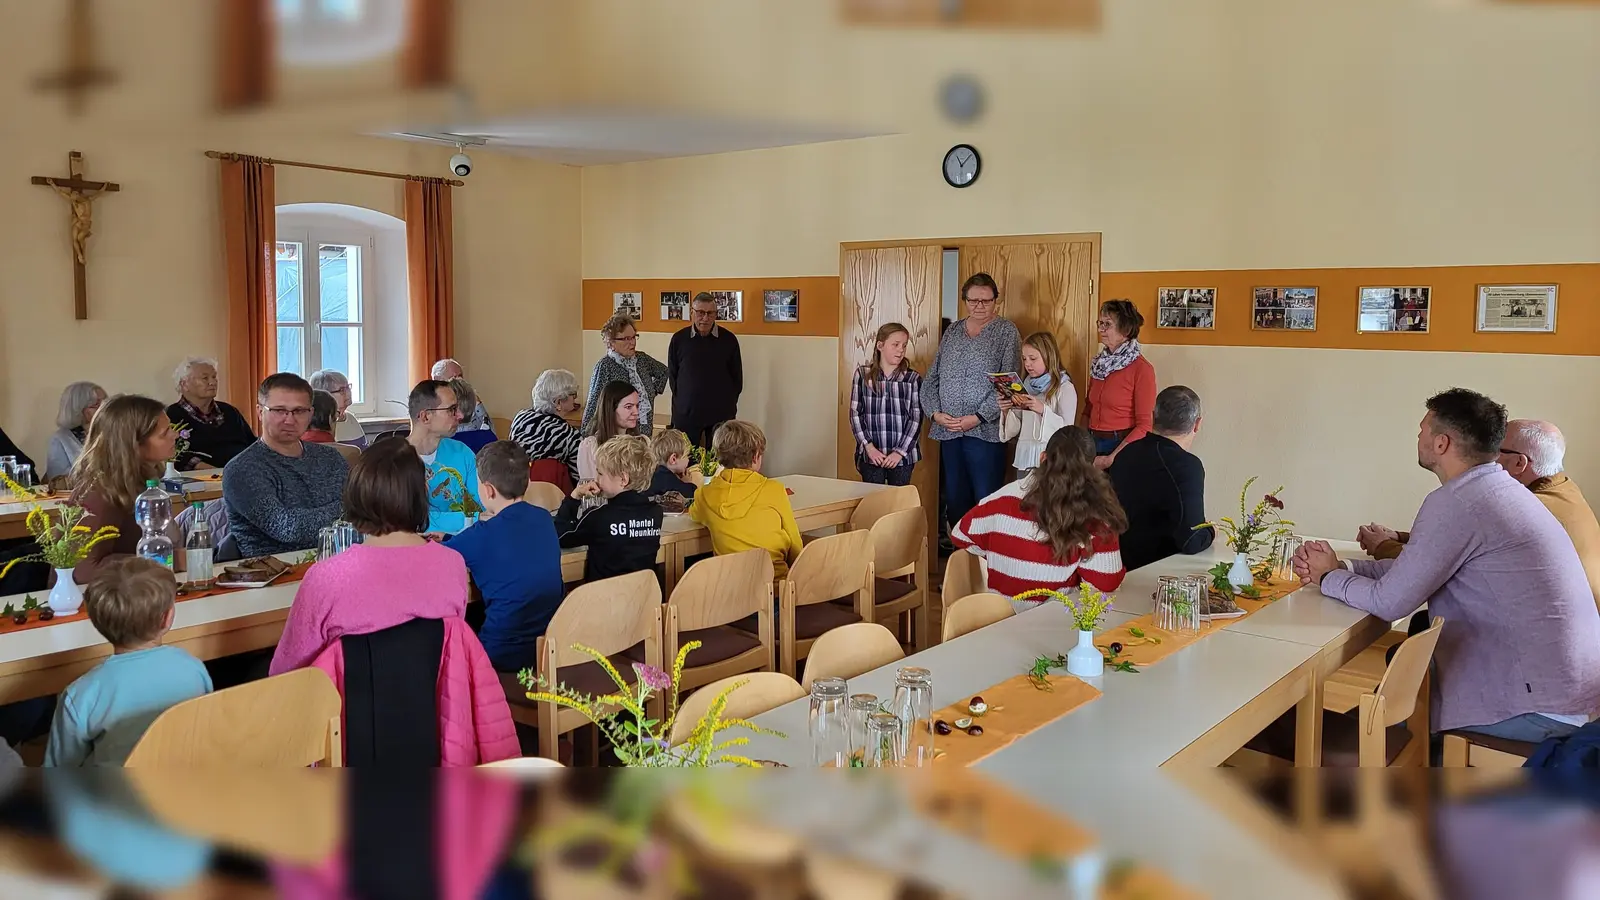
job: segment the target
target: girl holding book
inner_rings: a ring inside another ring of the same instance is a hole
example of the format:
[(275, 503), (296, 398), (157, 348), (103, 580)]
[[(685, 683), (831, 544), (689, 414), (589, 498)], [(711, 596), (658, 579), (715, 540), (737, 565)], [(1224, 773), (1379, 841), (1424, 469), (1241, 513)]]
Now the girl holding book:
[(1002, 393), (1000, 404), (1004, 412), (1001, 435), (1008, 439), (1014, 435), (1018, 439), (1014, 467), (1024, 474), (1037, 467), (1051, 436), (1060, 429), (1075, 422), (1077, 411), (1077, 394), (1074, 384), (1063, 368), (1057, 343), (1050, 332), (1037, 332), (1027, 337), (1020, 348), (1024, 374), (1021, 382), (1024, 392)]

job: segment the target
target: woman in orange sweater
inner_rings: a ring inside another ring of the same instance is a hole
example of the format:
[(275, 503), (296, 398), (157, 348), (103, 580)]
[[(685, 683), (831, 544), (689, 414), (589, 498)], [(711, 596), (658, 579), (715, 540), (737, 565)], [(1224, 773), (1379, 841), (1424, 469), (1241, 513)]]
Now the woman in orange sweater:
[(1144, 358), (1137, 338), (1144, 320), (1132, 302), (1124, 298), (1103, 302), (1099, 312), (1097, 331), (1104, 349), (1091, 361), (1091, 376), (1084, 416), (1096, 445), (1095, 468), (1103, 470), (1109, 467), (1123, 447), (1142, 438), (1149, 432), (1157, 390), (1154, 366)]

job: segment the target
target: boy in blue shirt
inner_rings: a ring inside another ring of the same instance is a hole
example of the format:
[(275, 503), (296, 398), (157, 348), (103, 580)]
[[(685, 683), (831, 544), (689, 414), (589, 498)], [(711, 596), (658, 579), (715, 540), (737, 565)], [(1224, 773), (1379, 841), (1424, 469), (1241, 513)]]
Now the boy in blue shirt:
[(446, 546), (461, 553), (482, 596), (485, 617), (478, 636), (496, 670), (512, 673), (536, 665), (536, 644), (563, 598), (560, 549), (552, 517), (546, 510), (522, 500), (529, 483), (529, 460), (520, 446), (510, 441), (496, 441), (485, 446), (476, 456), (478, 483), (485, 514), (478, 522), (446, 541)]
[(61, 695), (52, 724), (44, 761), (45, 766), (122, 765), (155, 718), (170, 707), (212, 691), (212, 682), (204, 664), (180, 648), (161, 647), (161, 641), (173, 624), (177, 583), (172, 571), (151, 560), (132, 557), (104, 568), (85, 589), (85, 608), (92, 624), (113, 646), (113, 655), (71, 684)]
[(690, 480), (689, 474), (691, 445), (686, 434), (682, 431), (666, 429), (651, 438), (650, 448), (657, 465), (646, 496), (658, 497), (669, 492), (675, 492), (692, 501), (699, 482)]

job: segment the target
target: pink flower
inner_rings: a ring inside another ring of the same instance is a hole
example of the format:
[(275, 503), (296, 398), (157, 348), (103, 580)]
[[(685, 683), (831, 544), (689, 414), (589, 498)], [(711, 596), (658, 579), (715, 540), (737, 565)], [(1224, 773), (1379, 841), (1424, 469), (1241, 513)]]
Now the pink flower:
[(647, 687), (657, 691), (665, 691), (672, 686), (671, 678), (666, 672), (659, 668), (646, 664), (634, 663), (633, 668)]

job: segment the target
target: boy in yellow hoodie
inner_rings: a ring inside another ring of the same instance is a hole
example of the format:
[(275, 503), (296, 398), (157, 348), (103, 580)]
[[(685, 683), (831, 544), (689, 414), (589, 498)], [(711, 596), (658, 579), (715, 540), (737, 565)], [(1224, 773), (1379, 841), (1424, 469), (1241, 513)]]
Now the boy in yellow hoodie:
[(713, 449), (723, 467), (711, 481), (698, 490), (688, 510), (689, 517), (709, 530), (714, 552), (719, 555), (736, 553), (755, 548), (766, 549), (772, 556), (776, 578), (784, 578), (789, 565), (802, 549), (802, 540), (787, 492), (782, 483), (760, 475), (766, 441), (764, 434), (757, 425), (743, 420), (731, 420), (718, 427), (713, 439)]

